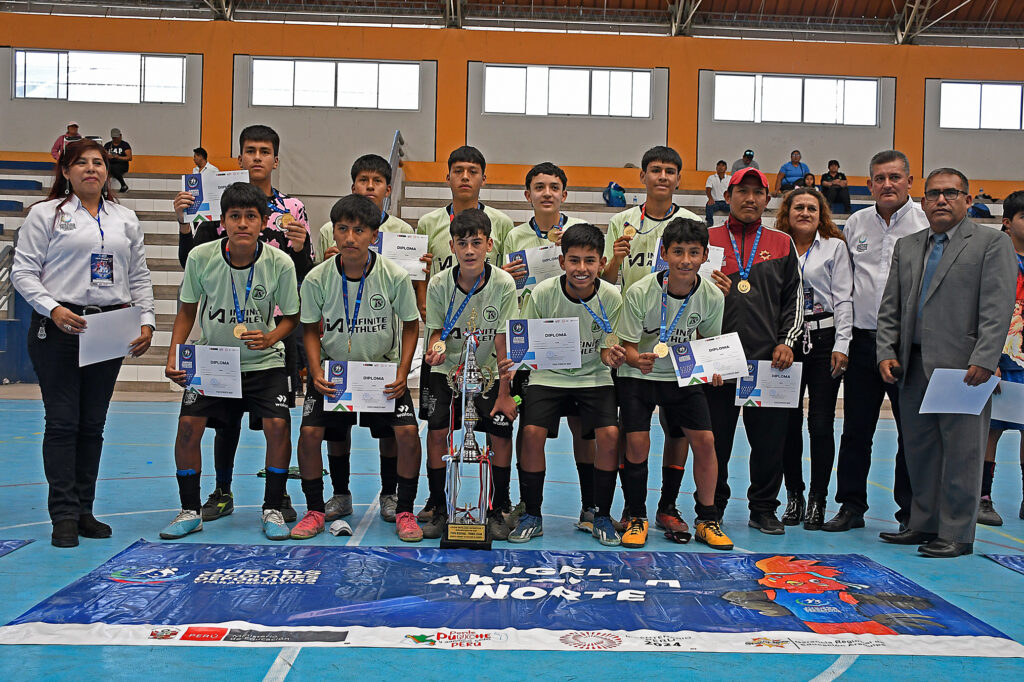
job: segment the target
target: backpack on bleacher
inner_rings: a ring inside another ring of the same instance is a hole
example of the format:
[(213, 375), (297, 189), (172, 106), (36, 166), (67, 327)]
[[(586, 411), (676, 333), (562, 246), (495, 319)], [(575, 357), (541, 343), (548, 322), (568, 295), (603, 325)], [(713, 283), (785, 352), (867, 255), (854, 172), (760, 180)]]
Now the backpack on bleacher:
[(621, 186), (614, 182), (609, 182), (608, 186), (603, 190), (602, 195), (607, 207), (622, 207), (626, 206), (626, 200), (624, 190)]
[(975, 201), (970, 207), (968, 211), (968, 217), (975, 218), (991, 218), (992, 216), (990, 209), (985, 204)]

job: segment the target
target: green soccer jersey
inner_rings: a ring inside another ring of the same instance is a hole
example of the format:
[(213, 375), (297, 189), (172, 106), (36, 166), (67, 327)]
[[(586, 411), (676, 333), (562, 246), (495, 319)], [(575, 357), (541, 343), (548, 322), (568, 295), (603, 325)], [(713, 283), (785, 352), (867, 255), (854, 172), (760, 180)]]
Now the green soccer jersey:
[(675, 218), (683, 217), (704, 222), (702, 218), (683, 208), (679, 207), (666, 218), (659, 220), (645, 215), (641, 225), (641, 206), (634, 206), (613, 216), (609, 221), (605, 242), (605, 256), (610, 261), (614, 254), (614, 242), (622, 236), (626, 225), (632, 226), (637, 232), (630, 242), (630, 253), (622, 262), (620, 266), (622, 277), (622, 293), (624, 294), (638, 281), (651, 272), (655, 258), (655, 249), (665, 226)]
[[(494, 347), (494, 339), (497, 334), (505, 334), (507, 320), (517, 314), (515, 281), (508, 273), (486, 264), (484, 281), (474, 294), (457, 319), (454, 328), (446, 340), (446, 359), (444, 363), (431, 369), (436, 373), (446, 373), (458, 364), (464, 347), (465, 336), (473, 319), (478, 333), (477, 363), (497, 376), (497, 363)], [(427, 341), (434, 330), (443, 330), (449, 305), (453, 318), (468, 294), (456, 285), (458, 266), (444, 270), (431, 278), (427, 288), (426, 311)]]
[[(530, 384), (564, 388), (609, 386), (613, 384), (610, 368), (601, 361), (600, 349), (609, 347), (605, 340), (607, 334), (582, 304), (568, 295), (565, 275), (540, 282), (533, 291), (533, 295), (525, 303), (521, 314), (523, 318), (533, 319), (578, 317), (581, 349), (581, 367), (577, 369), (535, 370), (530, 372)], [(597, 291), (584, 301), (600, 319), (603, 309), (614, 330), (618, 322), (622, 305), (622, 298), (615, 286), (598, 280)]]
[(410, 278), (405, 270), (388, 259), (370, 252), (371, 262), (364, 284), (358, 315), (351, 331), (351, 352), (349, 348), (350, 331), (346, 319), (344, 293), (347, 285), (349, 319), (354, 315), (359, 289), (359, 279), (345, 278), (340, 255), (334, 256), (310, 271), (303, 283), (301, 320), (304, 324), (322, 322), (321, 360), (350, 360), (364, 362), (394, 362), (400, 358), (402, 330), (400, 322), (419, 320), (419, 314)]
[[(314, 254), (314, 263), (320, 263), (324, 261), (324, 254), (331, 248), (336, 246), (333, 231), (333, 224), (329, 221), (322, 225), (320, 229), (317, 247)], [(384, 232), (410, 234), (415, 234), (415, 230), (408, 223), (393, 215), (388, 214), (386, 220), (381, 224), (379, 229)]]
[[(637, 343), (639, 352), (652, 352), (660, 337), (662, 297), (662, 282), (666, 272), (649, 274), (641, 279), (623, 295), (623, 304), (616, 332), (623, 341)], [(697, 333), (703, 338), (720, 335), (721, 331), (724, 306), (724, 295), (708, 278), (700, 278), (697, 289), (693, 292), (682, 315), (666, 342), (670, 346), (695, 339)], [(618, 371), (619, 376), (656, 380), (675, 381), (675, 374), (670, 355), (656, 360), (652, 372), (646, 375), (624, 363)], [(686, 297), (667, 296), (666, 317), (666, 327), (670, 326)]]
[[(430, 212), (421, 217), (417, 222), (416, 233), (429, 236), (428, 251), (433, 257), (429, 278), (433, 278), (436, 274), (455, 265), (455, 258), (450, 247), (451, 203), (449, 205)], [(482, 206), (491, 221), (491, 238), (494, 244), (486, 259), (493, 265), (502, 266), (502, 255), (500, 249), (506, 234), (514, 227), (511, 219), (503, 213), (488, 206)]]
[[(249, 350), (243, 341), (234, 337), (233, 330), (237, 323), (232, 284), (248, 330), (268, 333), (275, 328), (274, 311), (277, 306), (284, 315), (298, 314), (300, 308), (295, 268), (292, 259), (281, 249), (259, 242), (256, 260), (251, 267), (235, 267), (229, 263), (226, 251), (227, 237), (192, 248), (187, 260), (180, 295), (182, 303), (203, 303), (199, 308), (200, 345), (231, 346), (240, 347), (240, 370), (245, 372), (284, 367), (284, 344), (280, 341), (263, 351)], [(246, 301), (246, 291), (250, 270), (253, 274), (251, 289)]]

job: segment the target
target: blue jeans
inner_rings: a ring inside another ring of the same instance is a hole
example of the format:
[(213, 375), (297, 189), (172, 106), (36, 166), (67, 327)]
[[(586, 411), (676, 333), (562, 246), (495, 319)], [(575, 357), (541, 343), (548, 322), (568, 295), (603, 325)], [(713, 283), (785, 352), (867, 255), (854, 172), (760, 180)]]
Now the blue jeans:
[(730, 211), (728, 203), (724, 201), (717, 201), (712, 204), (708, 204), (705, 211), (706, 217), (706, 223), (708, 227), (712, 227), (714, 220), (714, 214), (719, 211), (727, 213)]

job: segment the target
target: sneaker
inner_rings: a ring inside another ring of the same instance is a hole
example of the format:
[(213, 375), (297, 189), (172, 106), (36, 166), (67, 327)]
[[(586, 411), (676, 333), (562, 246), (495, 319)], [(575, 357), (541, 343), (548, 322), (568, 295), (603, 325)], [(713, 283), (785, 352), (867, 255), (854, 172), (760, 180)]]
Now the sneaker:
[(324, 531), (325, 525), (325, 517), (324, 513), (315, 511), (307, 511), (300, 522), (291, 530), (290, 537), (298, 540), (309, 539)]
[(508, 540), (510, 533), (510, 527), (505, 523), (504, 516), (501, 512), (489, 512), (486, 519), (487, 533), (491, 540), (502, 541)]
[(541, 517), (528, 514), (523, 514), (515, 527), (509, 534), (507, 540), (512, 543), (523, 543), (527, 542), (535, 537), (543, 536), (543, 527)]
[(201, 511), (202, 521), (212, 521), (231, 514), (234, 508), (233, 499), (233, 494), (229, 491), (225, 492), (218, 488), (213, 493), (209, 495), (208, 500), (202, 506)]
[(438, 508), (430, 508), (430, 513), (427, 521), (420, 521), (424, 539), (434, 539), (441, 538), (444, 532), (448, 519), (446, 511)]
[(612, 519), (608, 516), (595, 516), (592, 523), (592, 534), (603, 546), (619, 546), (621, 543), (621, 538), (619, 534), (615, 529)]
[(621, 545), (630, 548), (642, 548), (646, 543), (648, 532), (648, 519), (640, 517), (630, 517), (625, 533), (621, 535)]
[(282, 515), (284, 522), (289, 523), (294, 523), (297, 519), (297, 513), (292, 505), (290, 496), (286, 493), (282, 496), (282, 503), (280, 511)]
[(392, 523), (396, 522), (397, 495), (393, 494), (379, 494), (379, 512), (382, 519), (387, 522)]
[(342, 517), (351, 515), (353, 511), (351, 494), (342, 494), (338, 495), (333, 495), (327, 502), (325, 506), (325, 521), (332, 521)]
[(615, 528), (619, 533), (623, 533), (627, 529), (631, 517), (630, 516), (627, 508), (624, 507), (619, 521), (613, 521)]
[(993, 503), (991, 499), (982, 498), (979, 503), (979, 509), (977, 519), (977, 523), (990, 526), (999, 526), (1003, 525), (1003, 520), (993, 507)]
[(507, 506), (501, 510), (504, 517), (504, 522), (509, 529), (515, 528), (518, 524), (519, 519), (525, 514), (525, 503), (521, 501), (513, 507)]
[(1020, 519), (1024, 519), (1024, 501), (1022, 501), (1019, 511), (1019, 517)]
[(594, 519), (597, 511), (597, 507), (589, 507), (581, 510), (578, 523), (575, 525), (578, 530), (589, 533), (593, 532)]
[(655, 525), (659, 529), (674, 533), (689, 533), (689, 527), (682, 518), (677, 508), (674, 506), (662, 511), (657, 511)]
[(271, 540), (285, 540), (291, 538), (291, 533), (284, 520), (282, 511), (274, 509), (265, 509), (262, 513), (262, 518), (263, 530), (266, 537)]
[(201, 515), (195, 511), (182, 509), (172, 522), (161, 531), (159, 535), (164, 539), (180, 539), (192, 533), (201, 531), (203, 526), (203, 521)]
[(696, 540), (718, 550), (732, 550), (734, 546), (731, 540), (721, 529), (719, 522), (716, 520), (698, 520), (696, 523)]
[(429, 497), (422, 510), (416, 514), (416, 518), (419, 523), (426, 523), (432, 521), (435, 511), (435, 507)]
[(763, 533), (773, 535), (781, 535), (785, 533), (785, 528), (774, 512), (752, 512), (748, 522), (749, 527), (758, 529)]
[(424, 537), (423, 531), (418, 524), (415, 515), (410, 512), (402, 512), (395, 515), (396, 532), (400, 540), (406, 542), (420, 542)]

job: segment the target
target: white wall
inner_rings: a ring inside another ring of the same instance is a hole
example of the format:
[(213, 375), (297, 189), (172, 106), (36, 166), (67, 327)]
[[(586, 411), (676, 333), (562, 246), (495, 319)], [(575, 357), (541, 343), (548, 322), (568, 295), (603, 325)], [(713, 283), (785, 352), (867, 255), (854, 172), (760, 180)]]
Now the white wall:
[(850, 127), (834, 125), (734, 122), (713, 120), (714, 71), (702, 70), (699, 75), (697, 164), (700, 169), (713, 170), (718, 159), (725, 159), (730, 166), (748, 148), (755, 150), (755, 159), (773, 184), (780, 167), (789, 160), (791, 151), (799, 148), (803, 161), (817, 177), (827, 171), (827, 160), (839, 159), (842, 171), (849, 175), (867, 175), (870, 158), (878, 151), (891, 148), (894, 140), (895, 78), (881, 78), (879, 89), (879, 121), (877, 127)]
[(480, 149), (486, 158), (495, 163), (532, 165), (547, 160), (560, 165), (621, 167), (628, 163), (639, 164), (644, 151), (653, 146), (667, 144), (668, 69), (655, 69), (652, 81), (652, 117), (647, 119), (571, 116), (530, 116), (515, 114), (483, 114), (484, 63), (470, 61), (468, 71), (467, 116), (467, 143)]
[(80, 134), (108, 139), (110, 128), (119, 127), (136, 155), (191, 156), (191, 150), (200, 144), (202, 79), (202, 55), (186, 56), (186, 95), (184, 104), (141, 104), (70, 102), (63, 100), (13, 99), (13, 48), (0, 48), (0, 72), (7, 83), (7, 96), (0, 96), (0, 149), (8, 151), (49, 152), (54, 141), (64, 131), (69, 120), (80, 122)]

